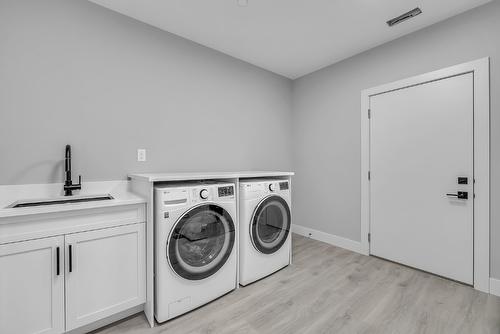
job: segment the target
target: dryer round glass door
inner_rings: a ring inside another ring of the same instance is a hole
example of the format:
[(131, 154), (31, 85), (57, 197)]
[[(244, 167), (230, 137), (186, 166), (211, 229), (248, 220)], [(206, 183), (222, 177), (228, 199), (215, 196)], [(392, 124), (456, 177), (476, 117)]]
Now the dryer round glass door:
[(265, 254), (272, 254), (281, 248), (286, 241), (291, 227), (291, 216), (290, 209), (286, 201), (281, 197), (273, 195), (266, 198), (257, 205), (252, 219), (250, 231), (252, 243), (257, 250)]
[(221, 207), (213, 204), (206, 204), (193, 208), (183, 215), (176, 223), (168, 241), (167, 248), (167, 258), (172, 269), (181, 277), (191, 280), (198, 280), (206, 278), (217, 272), (225, 263), (229, 257), (233, 249), (235, 238), (235, 225), (229, 213)]

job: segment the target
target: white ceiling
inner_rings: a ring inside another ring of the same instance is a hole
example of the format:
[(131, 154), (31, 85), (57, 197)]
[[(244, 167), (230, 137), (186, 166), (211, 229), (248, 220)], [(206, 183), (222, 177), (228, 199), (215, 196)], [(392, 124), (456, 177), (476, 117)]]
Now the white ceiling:
[[(394, 39), (488, 2), (492, 0), (315, 0), (248, 0), (248, 6), (240, 7), (237, 0), (89, 0), (105, 7), (245, 61), (284, 76), (294, 79)], [(384, 22), (407, 11), (419, 6), (424, 13), (411, 20), (391, 28)]]

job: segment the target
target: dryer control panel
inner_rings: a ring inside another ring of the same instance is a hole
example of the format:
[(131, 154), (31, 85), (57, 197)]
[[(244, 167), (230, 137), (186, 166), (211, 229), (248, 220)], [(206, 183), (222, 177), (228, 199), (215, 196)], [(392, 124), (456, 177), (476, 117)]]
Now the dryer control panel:
[(267, 187), (270, 192), (275, 192), (279, 191), (283, 192), (284, 191), (289, 190), (289, 185), (288, 181), (280, 181), (278, 182), (272, 182), (268, 184), (268, 187)]
[(254, 181), (245, 181), (240, 183), (240, 194), (243, 199), (258, 198), (266, 194), (278, 194), (284, 196), (290, 196), (290, 184), (288, 180), (273, 180), (259, 179)]

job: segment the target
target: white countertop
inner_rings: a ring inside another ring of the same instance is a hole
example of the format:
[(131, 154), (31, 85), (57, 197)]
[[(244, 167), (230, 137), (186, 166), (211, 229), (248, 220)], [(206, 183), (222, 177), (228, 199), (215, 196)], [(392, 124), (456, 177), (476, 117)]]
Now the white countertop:
[(293, 176), (295, 172), (273, 171), (239, 171), (235, 172), (193, 172), (171, 173), (151, 173), (129, 174), (128, 177), (132, 179), (150, 182), (184, 181), (195, 180), (223, 179), (240, 178), (250, 178), (273, 177), (280, 177)]
[[(0, 224), (6, 222), (10, 218), (31, 215), (45, 214), (90, 209), (146, 203), (146, 199), (138, 196), (131, 192), (129, 188), (129, 182), (125, 181), (103, 181), (101, 182), (91, 182), (83, 183), (83, 189), (76, 194), (84, 196), (102, 194), (109, 194), (115, 198), (108, 200), (38, 206), (18, 208), (10, 208), (6, 207), (15, 202), (21, 200), (27, 200), (63, 197), (61, 193), (63, 184), (8, 185), (0, 186)], [(294, 175), (294, 172), (275, 171), (239, 171), (235, 172), (194, 172), (172, 173), (152, 173), (130, 174), (129, 179), (150, 182), (184, 181), (199, 180), (244, 178), (285, 177)]]
[(110, 200), (94, 201), (76, 203), (56, 204), (42, 206), (38, 206), (17, 208), (7, 208), (7, 206), (19, 200), (28, 200), (48, 198), (52, 199), (65, 197), (60, 195), (60, 190), (63, 184), (30, 185), (22, 185), (0, 186), (0, 224), (4, 223), (8, 223), (8, 218), (31, 215), (35, 215), (101, 208), (129, 205), (147, 203), (145, 199), (134, 194), (129, 191), (127, 181), (105, 181), (103, 182), (90, 182), (82, 184), (85, 187), (79, 195), (86, 196), (104, 194), (110, 194), (114, 198)]

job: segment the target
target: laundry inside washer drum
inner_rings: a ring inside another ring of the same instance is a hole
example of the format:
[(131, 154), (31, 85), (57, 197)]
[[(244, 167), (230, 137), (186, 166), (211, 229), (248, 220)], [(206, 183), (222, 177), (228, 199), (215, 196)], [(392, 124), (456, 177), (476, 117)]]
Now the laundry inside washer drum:
[(205, 205), (196, 208), (191, 212), (185, 215), (176, 226), (169, 247), (169, 256), (172, 267), (180, 276), (190, 279), (201, 279), (209, 276), (213, 274), (225, 263), (231, 252), (234, 244), (234, 224), (228, 213), (220, 207), (213, 205)]

